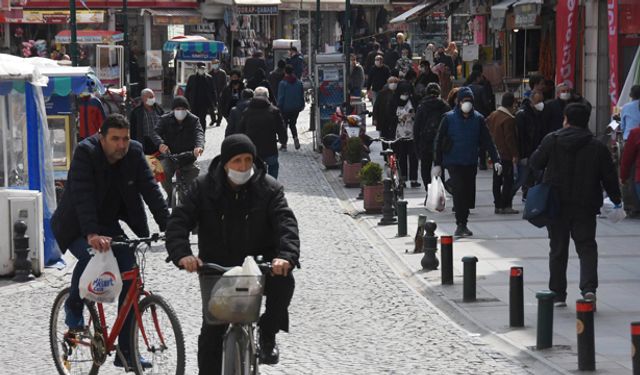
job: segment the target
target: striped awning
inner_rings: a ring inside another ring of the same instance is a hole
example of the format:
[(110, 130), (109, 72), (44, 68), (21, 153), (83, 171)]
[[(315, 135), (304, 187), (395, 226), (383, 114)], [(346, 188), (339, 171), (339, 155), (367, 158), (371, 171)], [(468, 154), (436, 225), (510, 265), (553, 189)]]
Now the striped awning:
[(186, 52), (199, 52), (197, 53), (207, 52), (213, 54), (221, 53), (224, 51), (225, 47), (224, 43), (219, 41), (183, 41), (169, 40), (163, 45), (163, 50), (169, 52), (179, 50)]
[[(68, 77), (50, 77), (47, 86), (42, 87), (43, 95), (46, 97), (53, 95), (66, 96), (72, 93), (77, 95), (83, 93), (92, 92), (98, 90), (101, 84), (98, 78), (92, 74), (86, 76)], [(25, 80), (0, 80), (0, 95), (6, 95), (13, 91), (21, 93), (25, 92)]]

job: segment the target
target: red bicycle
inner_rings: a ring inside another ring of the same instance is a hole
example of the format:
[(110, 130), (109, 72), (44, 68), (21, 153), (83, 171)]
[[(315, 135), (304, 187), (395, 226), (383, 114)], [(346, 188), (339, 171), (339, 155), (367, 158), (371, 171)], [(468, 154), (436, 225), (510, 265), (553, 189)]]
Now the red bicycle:
[[(66, 288), (59, 293), (54, 302), (50, 318), (50, 342), (55, 365), (60, 374), (97, 374), (101, 366), (114, 351), (127, 372), (132, 371), (140, 375), (144, 373), (157, 373), (183, 375), (185, 371), (185, 349), (183, 332), (176, 314), (172, 307), (160, 296), (144, 290), (144, 276), (145, 254), (151, 243), (162, 239), (160, 235), (155, 234), (148, 238), (128, 239), (112, 242), (112, 246), (123, 246), (136, 253), (136, 263), (131, 270), (122, 273), (122, 279), (132, 281), (126, 295), (125, 301), (118, 312), (110, 332), (105, 317), (105, 310), (103, 304), (84, 300), (84, 326), (81, 330), (69, 330), (65, 323), (64, 305), (69, 296), (70, 288)], [(120, 349), (115, 343), (122, 329), (125, 318), (133, 308), (134, 322), (131, 326), (130, 358), (133, 363), (128, 363)]]
[(392, 181), (393, 202), (393, 207), (397, 209), (397, 201), (404, 198), (404, 186), (405, 182), (402, 178), (402, 174), (397, 161), (397, 156), (393, 149), (393, 145), (399, 142), (413, 140), (410, 138), (402, 137), (395, 140), (388, 140), (384, 138), (377, 138), (372, 140), (381, 142), (383, 145), (387, 145), (388, 147), (380, 153), (384, 158), (385, 163), (384, 168), (384, 176)]

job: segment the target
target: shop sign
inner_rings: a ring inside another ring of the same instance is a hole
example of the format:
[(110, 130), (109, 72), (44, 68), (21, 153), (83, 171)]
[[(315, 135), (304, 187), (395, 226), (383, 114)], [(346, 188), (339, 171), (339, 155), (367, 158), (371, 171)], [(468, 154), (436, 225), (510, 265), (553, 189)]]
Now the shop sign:
[(514, 9), (515, 19), (515, 23), (516, 27), (524, 28), (529, 27), (535, 26), (537, 23), (537, 19), (540, 12), (539, 4), (524, 4), (522, 5), (516, 5)]
[(574, 68), (578, 34), (577, 26), (578, 0), (559, 0), (556, 9), (556, 84), (565, 83), (571, 87), (575, 87), (575, 73)]
[[(37, 24), (41, 23), (46, 24), (64, 24), (69, 23), (70, 17), (70, 10), (23, 10), (21, 23)], [(84, 11), (76, 11), (76, 22), (80, 24), (104, 23), (104, 11)]]
[(153, 21), (154, 25), (194, 25), (201, 24), (202, 18), (198, 15), (153, 15)]
[(618, 52), (618, 0), (608, 0), (607, 8), (608, 18), (608, 30), (609, 52), (609, 94), (612, 108), (616, 106), (618, 101)]
[(353, 5), (365, 5), (372, 6), (381, 5), (385, 5), (389, 4), (389, 0), (352, 0), (351, 3)]
[(272, 6), (237, 6), (236, 9), (239, 14), (246, 15), (278, 15), (278, 8), (277, 4)]

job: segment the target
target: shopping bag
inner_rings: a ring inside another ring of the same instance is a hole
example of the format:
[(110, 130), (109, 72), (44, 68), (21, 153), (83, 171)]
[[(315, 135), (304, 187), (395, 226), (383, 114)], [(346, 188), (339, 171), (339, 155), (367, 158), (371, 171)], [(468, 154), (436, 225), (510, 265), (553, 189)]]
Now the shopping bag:
[(443, 212), (445, 208), (446, 197), (444, 184), (439, 176), (433, 176), (428, 189), (428, 195), (426, 204), (426, 208), (431, 211)]
[(119, 268), (115, 257), (112, 250), (104, 252), (96, 252), (87, 265), (80, 278), (79, 285), (79, 294), (81, 298), (103, 303), (112, 303), (117, 299), (122, 289), (122, 281)]
[(242, 267), (238, 266), (224, 273), (216, 283), (212, 289), (207, 307), (210, 314), (217, 319), (226, 322), (246, 322), (256, 320), (259, 313), (263, 287), (262, 282), (262, 274), (253, 257), (249, 256), (245, 258)]
[(527, 198), (523, 214), (523, 218), (535, 226), (540, 228), (546, 226), (556, 215), (558, 210), (557, 203), (552, 193), (551, 185), (547, 183), (540, 183), (528, 189)]
[(601, 210), (603, 216), (607, 218), (610, 222), (614, 223), (618, 223), (626, 218), (626, 214), (624, 210), (621, 206), (617, 208), (614, 203), (608, 197), (603, 200), (603, 205)]

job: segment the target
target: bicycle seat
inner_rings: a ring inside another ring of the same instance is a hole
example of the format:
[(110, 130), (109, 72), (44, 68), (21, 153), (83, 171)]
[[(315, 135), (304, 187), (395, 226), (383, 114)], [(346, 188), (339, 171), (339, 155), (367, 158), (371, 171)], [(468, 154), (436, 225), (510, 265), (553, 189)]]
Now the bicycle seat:
[(380, 155), (385, 157), (390, 155), (394, 153), (395, 152), (391, 149), (387, 149), (382, 151), (381, 150)]

